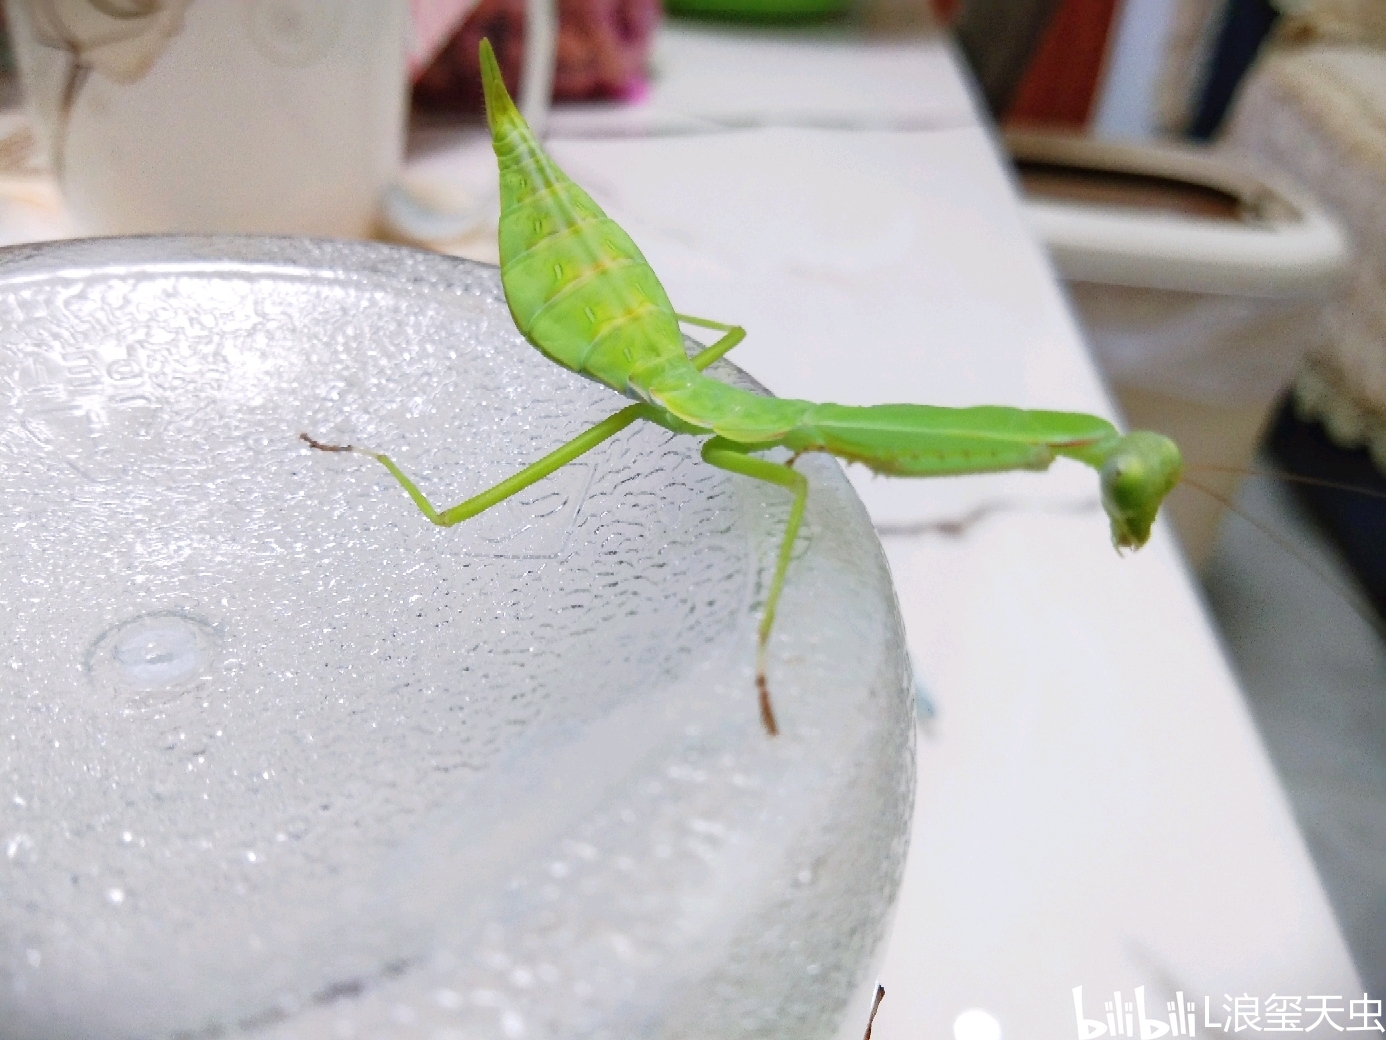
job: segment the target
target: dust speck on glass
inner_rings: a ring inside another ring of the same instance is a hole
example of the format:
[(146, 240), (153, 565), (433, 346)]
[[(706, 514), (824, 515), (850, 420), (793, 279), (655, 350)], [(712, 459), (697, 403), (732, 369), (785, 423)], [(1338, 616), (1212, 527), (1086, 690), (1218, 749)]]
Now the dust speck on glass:
[(325, 1035), (343, 1027), (374, 1035), (830, 1037), (869, 979), (901, 873), (913, 793), (914, 722), (903, 643), (883, 558), (859, 503), (831, 459), (807, 459), (811, 545), (792, 569), (770, 659), (785, 735), (764, 737), (752, 687), (755, 621), (788, 497), (701, 464), (697, 443), (649, 425), (633, 428), (499, 509), (447, 531), (426, 523), (384, 470), (358, 457), (311, 452), (296, 436), (303, 429), (393, 454), (438, 501), (454, 501), (507, 475), (621, 406), (617, 396), (546, 361), (513, 330), (495, 269), (392, 247), (284, 239), (130, 239), (57, 244), (0, 251), (0, 814), (0, 1017), (6, 1037)]

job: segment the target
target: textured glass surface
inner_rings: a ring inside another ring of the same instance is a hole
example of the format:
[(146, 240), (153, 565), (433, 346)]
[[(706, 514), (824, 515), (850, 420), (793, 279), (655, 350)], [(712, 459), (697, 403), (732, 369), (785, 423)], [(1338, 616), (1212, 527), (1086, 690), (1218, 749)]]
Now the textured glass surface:
[(883, 558), (864, 512), (831, 459), (803, 459), (812, 483), (808, 517), (776, 626), (770, 674), (784, 735), (770, 740), (759, 726), (753, 685), (754, 627), (789, 498), (781, 491), (704, 466), (695, 442), (642, 423), (481, 518), (445, 531), (427, 523), (380, 466), (360, 456), (311, 452), (298, 432), (390, 452), (442, 506), (490, 485), (621, 406), (619, 397), (546, 361), (515, 333), (493, 268), (391, 247), (292, 240), (130, 239), (7, 250), (0, 259), (0, 1034), (23, 1037), (222, 1035), (528, 1037), (832, 1037), (871, 973), (900, 877), (912, 800), (914, 737), (901, 632)]

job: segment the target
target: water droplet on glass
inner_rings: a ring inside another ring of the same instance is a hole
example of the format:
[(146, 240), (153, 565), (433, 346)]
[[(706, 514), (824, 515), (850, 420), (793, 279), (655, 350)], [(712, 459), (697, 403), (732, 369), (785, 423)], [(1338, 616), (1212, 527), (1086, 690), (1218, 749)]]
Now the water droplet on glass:
[(6, 859), (15, 860), (21, 852), (32, 849), (34, 844), (32, 839), (24, 833), (15, 833), (6, 841)]
[(186, 691), (211, 670), (217, 639), (211, 627), (196, 619), (177, 613), (161, 613), (138, 617), (111, 628), (96, 641), (88, 656), (88, 669), (97, 687), (111, 694), (128, 707), (147, 707), (167, 703)]

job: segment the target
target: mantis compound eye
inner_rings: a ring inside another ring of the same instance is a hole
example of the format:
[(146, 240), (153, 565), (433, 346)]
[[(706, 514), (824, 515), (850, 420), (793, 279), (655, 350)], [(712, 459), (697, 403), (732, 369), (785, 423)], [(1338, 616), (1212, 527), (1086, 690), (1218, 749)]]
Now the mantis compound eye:
[(1174, 442), (1160, 434), (1144, 431), (1137, 431), (1121, 437), (1100, 470), (1103, 507), (1111, 520), (1113, 541), (1118, 548), (1140, 548), (1148, 540), (1152, 524), (1163, 500), (1178, 482), (1182, 468), (1182, 457)]

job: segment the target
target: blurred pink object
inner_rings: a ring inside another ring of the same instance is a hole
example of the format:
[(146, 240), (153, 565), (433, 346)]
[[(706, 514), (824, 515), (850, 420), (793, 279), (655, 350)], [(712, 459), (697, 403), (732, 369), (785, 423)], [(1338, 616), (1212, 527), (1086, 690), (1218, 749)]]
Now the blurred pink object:
[(419, 75), (437, 56), (473, 8), (477, 6), (478, 0), (409, 0), (413, 32), (408, 64), (411, 80), (417, 79)]
[[(481, 38), (490, 38), (508, 88), (517, 95), (523, 63), (525, 0), (412, 0), (416, 19), (416, 51), (423, 66), (415, 72), (415, 101), (431, 108), (478, 108), (482, 104), (477, 50)], [(599, 97), (624, 98), (638, 90), (661, 13), (659, 0), (560, 0), (554, 97), (557, 101)], [(448, 36), (443, 8), (459, 10), (466, 20)]]

